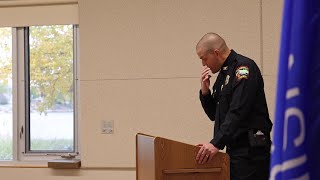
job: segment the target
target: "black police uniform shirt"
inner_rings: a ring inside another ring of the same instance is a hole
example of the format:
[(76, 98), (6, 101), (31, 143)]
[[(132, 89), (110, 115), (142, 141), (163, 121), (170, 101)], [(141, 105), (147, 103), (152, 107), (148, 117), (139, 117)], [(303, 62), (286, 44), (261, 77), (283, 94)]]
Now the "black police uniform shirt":
[(215, 121), (214, 130), (214, 137), (210, 142), (217, 148), (222, 149), (226, 146), (231, 146), (239, 142), (248, 141), (248, 131), (252, 129), (260, 131), (269, 136), (272, 128), (272, 123), (269, 117), (267, 105), (265, 96), (263, 79), (260, 70), (254, 61), (231, 50), (231, 52), (222, 67), (214, 84), (212, 94), (210, 90), (208, 94), (203, 96), (200, 89), (200, 100), (203, 108), (210, 120)]

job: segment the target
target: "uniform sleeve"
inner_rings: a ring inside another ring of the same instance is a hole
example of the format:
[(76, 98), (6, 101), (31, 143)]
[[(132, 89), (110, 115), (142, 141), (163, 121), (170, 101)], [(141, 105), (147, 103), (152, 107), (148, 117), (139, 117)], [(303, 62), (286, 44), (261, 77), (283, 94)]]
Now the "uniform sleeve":
[(215, 98), (211, 95), (211, 91), (209, 90), (208, 94), (204, 96), (205, 95), (202, 95), (201, 89), (199, 95), (202, 106), (205, 112), (211, 121), (214, 121), (215, 120), (216, 104), (216, 98)]
[(240, 125), (242, 123), (246, 123), (247, 118), (250, 111), (251, 111), (255, 101), (254, 102), (257, 86), (258, 86), (256, 73), (252, 71), (254, 68), (249, 69), (246, 65), (247, 71), (248, 69), (248, 74), (246, 74), (245, 69), (240, 72), (240, 76), (236, 71), (235, 77), (232, 83), (233, 92), (232, 95), (232, 99), (224, 121), (220, 126), (219, 131), (215, 135), (215, 137), (209, 142), (219, 149), (223, 149), (226, 144), (230, 143), (232, 136)]

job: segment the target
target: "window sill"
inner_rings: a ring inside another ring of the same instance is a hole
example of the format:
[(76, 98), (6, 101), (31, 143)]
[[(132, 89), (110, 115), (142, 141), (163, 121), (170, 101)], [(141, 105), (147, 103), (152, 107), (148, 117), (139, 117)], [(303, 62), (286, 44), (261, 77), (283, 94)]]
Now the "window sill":
[(52, 160), (48, 161), (48, 166), (49, 168), (58, 169), (80, 169), (81, 165), (81, 160), (79, 159), (60, 159), (56, 160)]

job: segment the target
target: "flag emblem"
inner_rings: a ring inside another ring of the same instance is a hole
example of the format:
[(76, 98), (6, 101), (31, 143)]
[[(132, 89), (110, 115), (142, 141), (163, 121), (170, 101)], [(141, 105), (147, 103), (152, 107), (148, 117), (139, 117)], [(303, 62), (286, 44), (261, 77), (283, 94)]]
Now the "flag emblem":
[(237, 68), (236, 73), (237, 80), (239, 81), (244, 78), (244, 79), (248, 79), (249, 77), (249, 68), (246, 66), (241, 66)]

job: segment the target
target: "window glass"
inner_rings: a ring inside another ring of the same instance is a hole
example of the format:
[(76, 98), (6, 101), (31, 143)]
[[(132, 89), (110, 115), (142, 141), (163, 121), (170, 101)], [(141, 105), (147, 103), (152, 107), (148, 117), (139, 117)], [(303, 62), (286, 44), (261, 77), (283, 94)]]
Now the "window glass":
[(11, 160), (13, 156), (12, 142), (13, 142), (13, 122), (12, 99), (12, 28), (0, 28), (0, 86), (0, 160)]
[(35, 26), (29, 27), (29, 104), (29, 133), (30, 151), (74, 151), (74, 107), (73, 54), (73, 25), (55, 25), (53, 26)]

